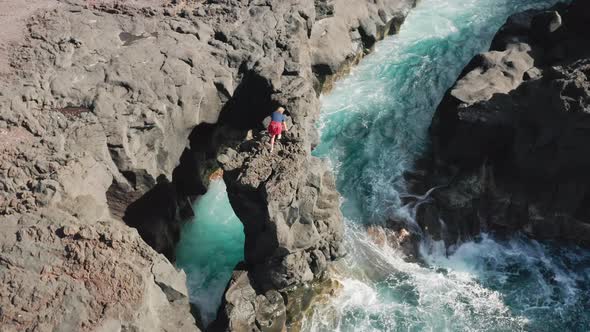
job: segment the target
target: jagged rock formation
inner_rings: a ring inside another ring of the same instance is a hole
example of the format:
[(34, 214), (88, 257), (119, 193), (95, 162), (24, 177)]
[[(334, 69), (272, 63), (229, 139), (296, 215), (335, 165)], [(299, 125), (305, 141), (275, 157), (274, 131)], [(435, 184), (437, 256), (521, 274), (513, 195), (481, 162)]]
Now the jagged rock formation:
[[(0, 224), (3, 230), (0, 277), (3, 281), (0, 317), (3, 330), (103, 329), (198, 330), (189, 312), (182, 273), (175, 271), (171, 264), (144, 243), (173, 260), (180, 222), (191, 214), (190, 201), (206, 191), (209, 172), (223, 165), (231, 202), (246, 230), (245, 264), (236, 270), (236, 287), (229, 286), (218, 322), (220, 329), (243, 327), (255, 330), (282, 329), (284, 324), (274, 320), (286, 305), (277, 291), (321, 277), (330, 261), (342, 255), (342, 223), (338, 207), (339, 198), (329, 168), (310, 154), (318, 139), (314, 124), (319, 114), (318, 91), (329, 88), (328, 82), (356, 61), (373, 43), (400, 24), (415, 0), (362, 1), (236, 1), (180, 2), (164, 9), (98, 3), (98, 8), (89, 9), (79, 0), (64, 0), (53, 10), (41, 12), (28, 21), (26, 42), (14, 50), (11, 60), (14, 70), (0, 81)], [(263, 120), (279, 104), (287, 106), (292, 130), (271, 156), (265, 143)], [(254, 311), (241, 311), (254, 303)]]
[[(281, 331), (285, 308), (275, 290), (280, 290), (289, 298), (288, 288), (322, 277), (329, 262), (342, 256), (344, 252), (342, 245), (343, 226), (339, 209), (339, 199), (332, 176), (326, 164), (309, 155), (317, 139), (314, 125), (320, 112), (316, 92), (327, 88), (325, 84), (327, 77), (342, 72), (372, 46), (366, 39), (356, 38), (360, 31), (377, 39), (382, 38), (393, 22), (405, 16), (415, 1), (390, 1), (376, 5), (363, 2), (335, 1), (333, 9), (325, 10), (322, 3), (314, 8), (312, 2), (289, 2), (273, 3), (271, 15), (270, 8), (249, 7), (242, 9), (241, 20), (231, 28), (211, 24), (233, 48), (239, 50), (246, 48), (255, 54), (265, 54), (260, 60), (245, 62), (249, 70), (221, 115), (220, 122), (235, 129), (263, 129), (260, 123), (278, 105), (285, 106), (292, 120), (290, 133), (278, 147), (275, 154), (270, 154), (264, 138), (254, 134), (254, 138), (222, 149), (217, 159), (223, 168), (231, 204), (243, 223), (246, 236), (245, 251), (246, 265), (239, 267), (227, 290), (215, 324), (216, 329), (224, 327), (230, 330), (245, 326), (250, 330)], [(254, 43), (248, 36), (255, 36), (262, 28), (265, 38)], [(257, 313), (268, 311), (277, 313), (261, 319)], [(316, 11), (327, 17), (316, 21)], [(277, 49), (267, 49), (266, 44), (277, 44)], [(267, 31), (261, 22), (272, 22)], [(252, 110), (265, 110), (259, 114), (252, 114)], [(276, 19), (262, 19), (269, 14)], [(227, 127), (222, 127), (221, 132), (227, 132)], [(279, 35), (274, 31), (287, 31)]]
[(417, 0), (356, 1), (352, 0), (316, 0), (316, 19), (318, 20), (311, 31), (310, 38), (312, 49), (312, 62), (313, 70), (316, 76), (315, 86), (317, 90), (328, 91), (336, 80), (349, 71), (350, 67), (358, 63), (362, 56), (372, 49), (376, 42), (388, 35), (397, 33), (410, 9), (416, 5)]
[[(493, 41), (491, 51), (476, 56), (465, 69), (455, 86), (450, 89), (440, 105), (432, 122), (431, 130), (434, 152), (434, 171), (431, 175), (430, 185), (444, 185), (434, 193), (435, 203), (423, 205), (419, 215), (419, 222), (432, 230), (436, 237), (445, 236), (449, 242), (469, 237), (482, 231), (494, 230), (500, 233), (521, 230), (537, 238), (558, 239), (586, 245), (590, 245), (590, 181), (587, 170), (590, 165), (588, 142), (590, 138), (590, 41), (587, 32), (590, 27), (590, 7), (587, 1), (574, 1), (570, 6), (560, 5), (548, 10), (522, 12), (510, 17)], [(438, 218), (445, 221), (449, 231), (444, 235)]]
[(134, 229), (107, 221), (82, 225), (74, 216), (59, 210), (50, 208), (41, 210), (39, 215), (28, 214), (15, 218), (3, 219), (1, 238), (2, 248), (0, 280), (2, 285), (0, 289), (1, 307), (0, 325), (3, 331), (114, 331), (122, 329), (147, 331), (158, 330), (197, 331), (194, 320), (190, 313), (185, 275), (176, 271), (162, 255), (156, 253), (143, 242)]
[[(192, 128), (185, 118), (195, 117), (178, 106), (164, 117), (158, 115), (179, 99), (167, 99), (166, 88), (176, 87), (164, 70), (164, 55), (159, 52), (150, 54), (126, 40), (123, 32), (135, 33), (146, 27), (165, 32), (165, 22), (133, 8), (105, 6), (104, 11), (87, 9), (75, 4), (61, 3), (56, 9), (36, 15), (28, 21), (28, 39), (15, 50), (12, 58), (13, 72), (3, 77), (0, 90), (0, 226), (2, 230), (0, 268), (1, 287), (0, 306), (1, 331), (101, 330), (171, 330), (198, 331), (189, 307), (184, 273), (175, 270), (166, 258), (158, 254), (141, 239), (138, 233), (116, 218), (127, 207), (109, 208), (109, 189), (119, 185), (146, 189), (151, 176), (171, 173), (183, 148), (186, 137)], [(170, 36), (164, 49), (174, 49), (178, 41)], [(140, 70), (137, 65), (155, 68), (152, 72)], [(158, 104), (157, 99), (168, 100), (168, 105)], [(129, 201), (134, 198), (131, 192), (125, 199)]]

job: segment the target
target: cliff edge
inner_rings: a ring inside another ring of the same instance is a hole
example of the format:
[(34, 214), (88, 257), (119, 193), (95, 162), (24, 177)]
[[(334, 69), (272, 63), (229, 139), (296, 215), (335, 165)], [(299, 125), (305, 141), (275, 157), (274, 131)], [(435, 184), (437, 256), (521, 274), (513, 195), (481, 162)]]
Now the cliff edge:
[[(285, 299), (279, 292), (323, 276), (329, 262), (342, 256), (342, 224), (333, 177), (326, 164), (310, 155), (318, 139), (315, 126), (319, 113), (318, 94), (388, 33), (394, 33), (416, 1), (411, 0), (363, 1), (252, 1), (218, 0), (205, 2), (152, 0), (126, 2), (55, 0), (26, 20), (24, 38), (6, 49), (10, 66), (0, 79), (0, 223), (2, 230), (0, 321), (3, 331), (88, 330), (109, 331), (121, 329), (198, 331), (189, 307), (184, 273), (171, 265), (182, 222), (192, 215), (191, 202), (207, 190), (209, 174), (222, 166), (232, 207), (246, 227), (245, 262), (237, 267), (216, 323), (216, 329), (281, 330), (284, 326)], [(264, 120), (277, 105), (286, 106), (292, 126), (290, 132), (271, 155), (266, 144)]]
[[(587, 1), (574, 1), (568, 5), (562, 4), (548, 10), (533, 10), (512, 15), (494, 38), (490, 51), (476, 56), (466, 67), (457, 82), (447, 93), (435, 114), (430, 130), (433, 145), (432, 166), (429, 182), (430, 186), (443, 186), (434, 193), (435, 203), (424, 205), (419, 213), (419, 222), (434, 231), (435, 238), (445, 238), (451, 243), (459, 239), (464, 239), (484, 231), (493, 231), (500, 235), (522, 230), (535, 238), (560, 240), (586, 246), (590, 244), (590, 184), (587, 170), (590, 165), (588, 142), (590, 138), (590, 46), (587, 32), (590, 27), (590, 8)], [(439, 225), (439, 217), (448, 225), (447, 233)]]

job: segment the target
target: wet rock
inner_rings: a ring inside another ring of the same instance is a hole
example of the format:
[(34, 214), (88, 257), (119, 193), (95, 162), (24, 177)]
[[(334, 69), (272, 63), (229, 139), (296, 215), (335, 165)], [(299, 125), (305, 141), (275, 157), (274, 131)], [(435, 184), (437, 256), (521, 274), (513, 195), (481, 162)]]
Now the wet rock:
[(589, 245), (590, 240), (585, 229), (590, 219), (586, 206), (589, 187), (587, 169), (590, 164), (588, 147), (584, 142), (589, 139), (590, 82), (587, 74), (590, 67), (588, 36), (579, 32), (581, 27), (590, 28), (590, 22), (578, 10), (585, 6), (584, 1), (574, 1), (570, 6), (559, 5), (549, 11), (529, 11), (512, 16), (494, 38), (491, 51), (479, 55), (468, 65), (455, 85), (447, 93), (434, 116), (430, 130), (433, 146), (434, 163), (428, 186), (441, 185), (446, 186), (434, 194), (435, 203), (419, 214), (419, 222), (424, 225), (433, 225), (437, 215), (447, 224), (451, 242), (467, 238), (484, 230), (508, 233), (524, 229), (533, 237), (559, 239)]
[(249, 331), (280, 332), (285, 329), (286, 319), (286, 309), (283, 298), (276, 290), (271, 290), (264, 292), (260, 290), (255, 282), (250, 278), (249, 273), (245, 270), (243, 265), (238, 265), (234, 271), (225, 293), (222, 304), (219, 310), (216, 321), (209, 328), (210, 331)]
[(375, 244), (381, 247), (385, 247), (386, 246), (399, 251), (404, 254), (406, 259), (413, 260), (419, 257), (418, 247), (421, 236), (416, 231), (410, 230), (402, 225), (401, 223), (391, 221), (384, 225), (369, 225), (366, 230), (369, 237)]
[(318, 22), (314, 24), (310, 34), (310, 41), (312, 49), (311, 64), (317, 79), (314, 87), (318, 92), (330, 90), (334, 81), (349, 71), (350, 67), (354, 65), (374, 46), (375, 42), (390, 34), (396, 33), (410, 10), (417, 4), (415, 0), (388, 0), (379, 2), (363, 1), (315, 1)]
[(341, 293), (343, 286), (339, 281), (333, 279), (325, 278), (320, 280), (312, 285), (305, 285), (283, 292), (286, 299), (287, 317), (287, 324), (288, 330), (296, 332), (301, 330), (304, 318), (310, 318), (314, 308), (317, 306), (324, 306), (328, 304), (330, 300), (337, 296)]

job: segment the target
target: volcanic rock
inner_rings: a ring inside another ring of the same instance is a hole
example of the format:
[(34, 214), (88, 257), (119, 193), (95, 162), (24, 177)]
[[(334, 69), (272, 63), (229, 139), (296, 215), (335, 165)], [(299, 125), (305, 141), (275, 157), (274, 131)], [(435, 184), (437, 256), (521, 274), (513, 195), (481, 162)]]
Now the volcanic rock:
[(587, 170), (590, 165), (590, 151), (587, 142), (590, 138), (590, 40), (586, 32), (590, 27), (586, 1), (574, 1), (570, 6), (560, 5), (547, 11), (529, 11), (512, 16), (497, 34), (489, 52), (476, 56), (453, 87), (447, 92), (434, 117), (430, 130), (433, 146), (433, 161), (430, 186), (444, 185), (433, 194), (438, 217), (447, 224), (452, 240), (465, 239), (482, 231), (511, 232), (522, 230), (533, 236), (543, 239), (557, 239), (590, 246), (590, 211), (588, 207), (590, 192), (590, 183)]

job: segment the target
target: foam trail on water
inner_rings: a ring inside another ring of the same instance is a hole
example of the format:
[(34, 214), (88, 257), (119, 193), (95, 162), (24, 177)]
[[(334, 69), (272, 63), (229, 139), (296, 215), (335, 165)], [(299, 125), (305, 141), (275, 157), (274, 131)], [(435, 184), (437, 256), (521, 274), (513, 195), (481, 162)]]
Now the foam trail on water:
[(394, 218), (401, 203), (400, 193), (404, 192), (403, 174), (425, 150), (428, 144), (427, 131), (432, 116), (444, 93), (453, 83), (466, 63), (477, 53), (487, 48), (494, 34), (509, 14), (534, 7), (544, 7), (556, 2), (555, 0), (529, 0), (519, 1), (497, 0), (422, 0), (408, 16), (398, 35), (390, 37), (378, 44), (374, 53), (366, 57), (351, 73), (348, 77), (337, 83), (330, 94), (322, 96), (321, 141), (314, 154), (321, 156), (327, 156), (334, 161), (339, 189), (347, 199), (344, 204), (343, 213), (356, 222), (362, 222)]
[(402, 174), (428, 149), (427, 129), (435, 109), (466, 63), (477, 53), (486, 49), (496, 31), (510, 14), (532, 8), (547, 7), (557, 2), (550, 0), (526, 0), (520, 1), (498, 0), (422, 0), (409, 15), (399, 34), (379, 43), (374, 53), (365, 58), (349, 76), (338, 83), (330, 94), (322, 97), (321, 142), (314, 154), (331, 159), (337, 178), (337, 186), (343, 197), (342, 211), (346, 217), (346, 241), (350, 255), (338, 264), (334, 275), (344, 286), (328, 305), (317, 306), (303, 324), (306, 331), (586, 331), (590, 318), (590, 253), (574, 247), (560, 249), (517, 237), (506, 241), (497, 241), (485, 235), (475, 241), (462, 244), (451, 253), (442, 242), (425, 241), (421, 246), (422, 262), (407, 262), (402, 254), (389, 247), (376, 245), (367, 235), (365, 225), (379, 223), (391, 219), (413, 222), (416, 206), (428, 199), (430, 192), (413, 197), (416, 201), (404, 206), (401, 199), (409, 199)]
[(351, 253), (337, 268), (337, 278), (343, 285), (342, 289), (329, 305), (316, 308), (312, 319), (306, 322), (306, 329), (313, 331), (465, 331), (514, 331), (523, 330), (529, 320), (525, 316), (512, 314), (501, 293), (480, 284), (475, 273), (469, 269), (452, 269), (442, 266), (406, 262), (402, 254), (387, 246), (381, 247), (374, 244), (360, 229), (349, 229), (348, 237)]

